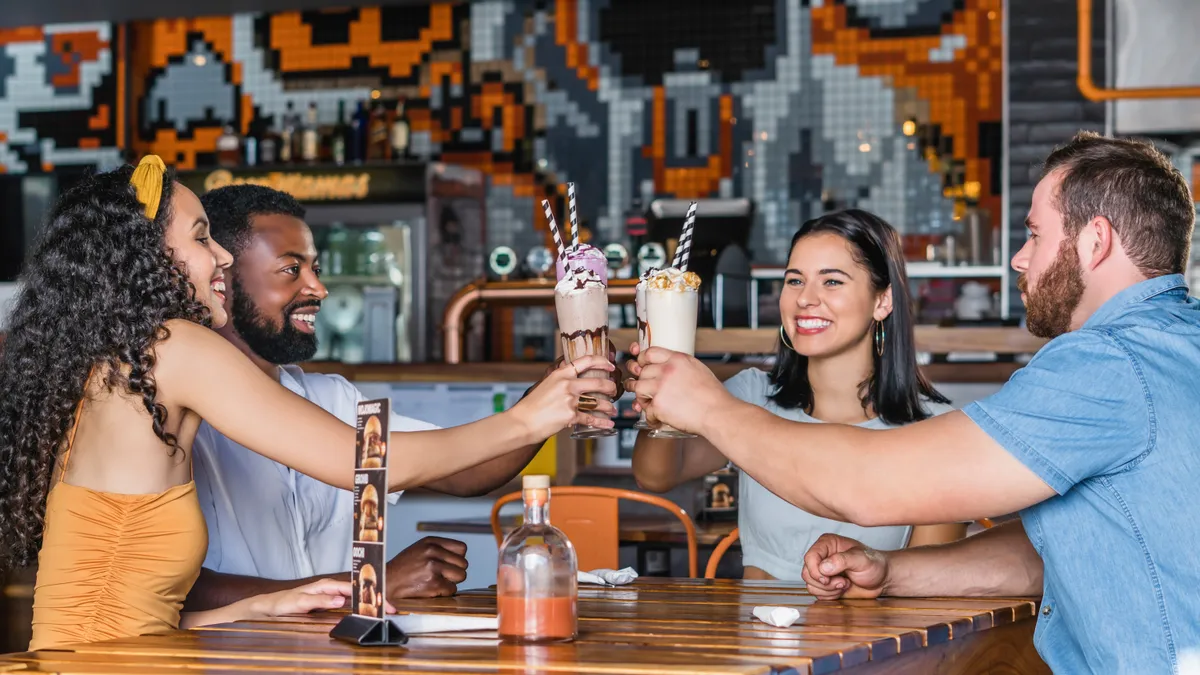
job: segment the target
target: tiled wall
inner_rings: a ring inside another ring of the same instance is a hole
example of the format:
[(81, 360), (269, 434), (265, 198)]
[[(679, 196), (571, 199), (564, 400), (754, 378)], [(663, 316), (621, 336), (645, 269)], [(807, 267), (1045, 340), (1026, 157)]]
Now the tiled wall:
[(18, 172), (50, 170), (59, 165), (110, 165), (118, 162), (120, 100), (113, 49), (117, 28), (107, 23), (88, 23), (9, 29), (0, 28), (0, 172)]
[[(129, 25), (131, 149), (157, 152), (186, 167), (212, 163), (216, 138), (225, 122), (247, 131), (254, 118), (278, 118), (290, 100), (299, 111), (316, 100), (323, 122), (335, 119), (338, 100), (355, 101), (379, 86), (405, 95), (419, 155), (481, 167), (493, 178), (488, 210), (492, 245), (505, 243), (522, 249), (541, 241), (545, 231), (535, 200), (569, 180), (578, 183), (581, 215), (603, 241), (620, 238), (624, 212), (636, 196), (746, 196), (755, 200), (760, 217), (751, 242), (757, 260), (778, 261), (796, 224), (835, 203), (873, 209), (909, 233), (955, 230), (952, 200), (944, 195), (946, 159), (980, 192), (979, 201), (998, 225), (1000, 214), (1001, 0), (701, 0), (688, 5), (640, 0), (485, 0), (472, 2), (157, 21)], [(117, 161), (118, 133), (110, 119), (124, 89), (113, 73), (113, 26), (69, 27), (93, 38), (74, 37), (67, 49), (53, 26), (0, 39), (0, 74), (13, 70), (36, 85), (5, 96), (0, 108), (0, 165), (13, 172), (66, 161)], [(904, 135), (910, 118), (928, 127), (929, 135)]]

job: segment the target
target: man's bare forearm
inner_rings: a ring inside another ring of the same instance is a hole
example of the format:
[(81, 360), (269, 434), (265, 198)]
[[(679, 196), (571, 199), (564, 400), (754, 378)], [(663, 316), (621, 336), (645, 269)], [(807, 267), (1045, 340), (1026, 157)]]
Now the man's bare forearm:
[(276, 580), (247, 576), (219, 573), (203, 567), (199, 577), (185, 600), (184, 612), (202, 612), (227, 606), (252, 596), (292, 589), (322, 579), (350, 580), (350, 573), (316, 576), (309, 578), (294, 580)]
[(884, 595), (911, 597), (947, 596), (1041, 596), (1043, 581), (1043, 563), (1030, 542), (1020, 521), (1014, 520), (963, 540), (947, 544), (899, 550), (888, 554), (888, 577)]
[(529, 464), (543, 446), (544, 442), (529, 445), (424, 486), (427, 489), (458, 497), (474, 497), (484, 495), (509, 483)]

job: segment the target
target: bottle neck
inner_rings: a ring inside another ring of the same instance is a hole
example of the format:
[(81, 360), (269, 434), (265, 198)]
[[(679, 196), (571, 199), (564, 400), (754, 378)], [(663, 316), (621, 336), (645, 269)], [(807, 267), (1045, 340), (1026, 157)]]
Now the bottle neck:
[(549, 491), (544, 489), (523, 490), (524, 508), (524, 525), (544, 525), (549, 523)]

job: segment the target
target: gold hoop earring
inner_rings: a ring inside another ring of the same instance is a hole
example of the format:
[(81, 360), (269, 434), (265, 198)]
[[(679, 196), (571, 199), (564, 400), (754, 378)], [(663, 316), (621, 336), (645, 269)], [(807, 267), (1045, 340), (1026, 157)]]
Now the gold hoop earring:
[(877, 321), (874, 337), (874, 343), (877, 356), (882, 357), (885, 349), (886, 339), (886, 332), (884, 327), (882, 321)]
[(789, 340), (785, 332), (784, 327), (781, 323), (780, 330), (780, 337), (783, 344), (790, 350), (795, 351), (793, 344)]

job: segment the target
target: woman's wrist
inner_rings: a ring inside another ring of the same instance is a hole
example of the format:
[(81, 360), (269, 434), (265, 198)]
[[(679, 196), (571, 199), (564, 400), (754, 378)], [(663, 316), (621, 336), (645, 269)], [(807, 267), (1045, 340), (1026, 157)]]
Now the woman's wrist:
[(233, 620), (253, 620), (269, 618), (272, 616), (271, 610), (273, 603), (271, 599), (272, 594), (259, 594), (261, 595), (252, 596), (230, 606), (230, 609), (235, 609), (238, 616)]

